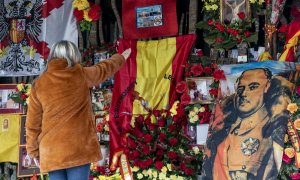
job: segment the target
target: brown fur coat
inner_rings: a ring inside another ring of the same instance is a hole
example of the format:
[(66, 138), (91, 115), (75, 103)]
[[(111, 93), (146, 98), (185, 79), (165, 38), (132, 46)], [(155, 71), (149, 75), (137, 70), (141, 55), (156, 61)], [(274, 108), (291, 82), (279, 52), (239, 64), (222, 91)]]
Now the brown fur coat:
[(77, 63), (74, 67), (67, 68), (67, 61), (63, 59), (56, 59), (49, 62), (48, 68), (35, 82), (32, 88), (29, 102), (26, 126), (26, 146), (28, 154), (32, 157), (40, 157), (40, 167), (42, 172), (46, 172), (82, 165), (100, 160), (102, 157), (98, 140), (96, 133), (95, 120), (92, 111), (90, 93), (90, 88), (98, 85), (119, 70), (125, 61), (124, 57), (120, 54), (116, 54), (109, 59), (101, 62), (94, 66), (90, 67), (83, 67)]

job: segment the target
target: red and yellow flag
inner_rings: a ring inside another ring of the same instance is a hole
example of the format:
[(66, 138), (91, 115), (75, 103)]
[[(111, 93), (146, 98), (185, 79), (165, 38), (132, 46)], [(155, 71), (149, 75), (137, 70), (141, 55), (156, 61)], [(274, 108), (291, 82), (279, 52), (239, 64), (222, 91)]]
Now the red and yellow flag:
[[(125, 133), (127, 130), (133, 114), (143, 114), (144, 110), (140, 104), (140, 101), (133, 102), (132, 93), (135, 91), (148, 102), (148, 106), (152, 108), (158, 104), (157, 110), (164, 108), (178, 99), (178, 95), (175, 90), (176, 83), (182, 80), (184, 70), (183, 66), (187, 59), (196, 37), (195, 35), (186, 35), (158, 40), (145, 41), (127, 40), (121, 40), (120, 42), (118, 51), (121, 52), (128, 48), (132, 48), (132, 52), (129, 58), (120, 70), (114, 76), (115, 80), (111, 107), (110, 110), (110, 153), (110, 159), (112, 159), (114, 154), (118, 152), (124, 146), (125, 138)], [(110, 161), (112, 171), (117, 165), (117, 163), (113, 163)]]

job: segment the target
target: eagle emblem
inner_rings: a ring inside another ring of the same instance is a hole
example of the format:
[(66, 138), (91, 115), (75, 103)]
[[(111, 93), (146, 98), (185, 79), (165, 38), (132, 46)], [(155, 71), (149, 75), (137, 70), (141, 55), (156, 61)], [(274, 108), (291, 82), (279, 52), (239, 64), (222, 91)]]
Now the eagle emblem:
[(36, 50), (34, 45), (40, 43), (39, 38), (41, 31), (41, 27), (43, 22), (42, 18), (42, 14), (43, 0), (37, 0), (33, 1), (25, 0), (0, 0), (0, 70), (8, 70), (16, 72), (24, 70), (24, 67), (29, 72), (40, 68), (40, 63), (35, 60), (34, 61), (34, 57)]

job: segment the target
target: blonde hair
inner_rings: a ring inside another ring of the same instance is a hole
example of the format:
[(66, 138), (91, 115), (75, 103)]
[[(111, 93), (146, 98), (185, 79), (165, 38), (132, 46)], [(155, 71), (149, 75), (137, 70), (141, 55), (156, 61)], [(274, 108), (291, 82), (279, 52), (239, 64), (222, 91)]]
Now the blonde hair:
[(54, 44), (51, 49), (48, 59), (48, 64), (51, 60), (56, 59), (63, 59), (67, 60), (68, 64), (67, 68), (68, 67), (71, 67), (75, 65), (76, 64), (81, 63), (81, 54), (77, 46), (72, 42), (66, 40), (62, 40)]

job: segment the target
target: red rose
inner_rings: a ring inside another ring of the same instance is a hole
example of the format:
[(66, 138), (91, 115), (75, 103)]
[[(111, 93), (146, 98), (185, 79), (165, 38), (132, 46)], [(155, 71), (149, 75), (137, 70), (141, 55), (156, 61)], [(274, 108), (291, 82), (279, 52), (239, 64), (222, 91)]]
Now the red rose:
[(151, 123), (151, 124), (148, 125), (148, 129), (151, 131), (154, 131), (155, 129), (155, 125)]
[(162, 150), (158, 150), (156, 153), (156, 154), (158, 157), (162, 157), (164, 155), (164, 151)]
[(222, 23), (218, 22), (215, 24), (215, 26), (219, 31), (224, 32), (225, 30), (225, 28), (220, 24)]
[(22, 92), (20, 95), (23, 100), (25, 100), (28, 96), (24, 93)]
[(175, 131), (176, 130), (176, 126), (174, 124), (170, 124), (168, 127), (168, 131), (171, 132)]
[(239, 43), (243, 42), (242, 41), (242, 38), (238, 38), (237, 41)]
[(202, 57), (204, 54), (202, 50), (198, 50), (200, 51), (197, 51), (197, 55), (198, 57)]
[(158, 161), (154, 163), (156, 164), (155, 165), (156, 169), (160, 171), (164, 165), (162, 161)]
[(151, 152), (150, 151), (150, 147), (146, 145), (143, 145), (142, 148), (142, 150), (145, 155), (149, 155)]
[(159, 141), (164, 142), (164, 141), (166, 138), (166, 134), (162, 133), (160, 133), (159, 136)]
[(152, 112), (155, 117), (159, 117), (161, 114), (160, 110), (153, 110)]
[(220, 69), (216, 70), (216, 71), (212, 73), (212, 75), (216, 81), (219, 81), (221, 79), (225, 79), (224, 71), (222, 70), (218, 70)]
[(169, 151), (167, 154), (167, 156), (171, 159), (176, 159), (177, 157), (177, 153), (173, 151)]
[(300, 178), (300, 173), (294, 173), (290, 175), (290, 178), (293, 180), (299, 180)]
[(223, 39), (218, 37), (217, 39), (216, 37), (216, 42), (220, 42), (218, 43), (223, 42)]
[(284, 152), (282, 160), (285, 164), (290, 164), (291, 162), (291, 158), (289, 158)]
[(158, 126), (160, 127), (164, 127), (165, 123), (164, 119), (159, 119), (157, 123)]
[(150, 125), (151, 123), (151, 118), (147, 117), (149, 118), (146, 118), (145, 123), (146, 125)]
[(203, 68), (205, 69), (203, 70), (205, 74), (209, 74), (208, 75), (212, 73), (212, 68), (207, 66), (208, 67)]
[(300, 96), (300, 87), (299, 85), (296, 89), (296, 93)]
[(185, 163), (180, 163), (179, 168), (180, 166), (180, 170), (185, 171), (186, 167)]
[(130, 149), (129, 148), (125, 148), (124, 150), (124, 154), (129, 155), (130, 151)]
[(133, 151), (132, 155), (134, 156), (132, 157), (139, 158), (140, 156), (140, 152), (138, 150), (134, 150), (136, 151)]
[(208, 21), (208, 25), (213, 25), (214, 23), (212, 19), (209, 19)]
[(153, 159), (152, 158), (148, 158), (147, 161), (147, 165), (149, 166), (153, 164)]
[(183, 93), (188, 91), (188, 89), (187, 85), (185, 81), (180, 81), (182, 82), (178, 82), (176, 86), (176, 92), (179, 93)]
[(244, 20), (246, 16), (244, 12), (240, 12), (237, 14), (240, 19), (243, 20)]
[(185, 63), (184, 66), (184, 68), (189, 68), (190, 66), (190, 64), (189, 63)]
[(139, 160), (137, 159), (135, 159), (133, 163), (133, 165), (139, 167)]
[(218, 67), (218, 65), (214, 63), (211, 64), (211, 65), (213, 69), (217, 69)]
[(203, 67), (200, 65), (193, 65), (191, 68), (191, 73), (195, 76), (200, 76), (203, 72)]
[(133, 134), (139, 138), (142, 138), (143, 136), (143, 134), (139, 129), (135, 128), (134, 127)]
[(77, 22), (79, 22), (83, 20), (84, 19), (84, 15), (83, 11), (79, 11), (78, 9), (74, 9), (74, 12), (73, 13), (75, 17)]
[(178, 141), (176, 138), (170, 138), (169, 142), (171, 146), (175, 147), (177, 145)]
[(150, 134), (146, 134), (144, 137), (144, 139), (146, 143), (150, 143), (153, 139), (153, 136)]
[(246, 38), (249, 37), (250, 37), (251, 33), (248, 31), (247, 30), (244, 34)]
[(185, 72), (185, 77), (191, 77), (191, 72), (189, 71), (187, 72)]
[(194, 172), (192, 168), (186, 168), (184, 171), (187, 176), (188, 174), (188, 176), (193, 174)]
[(128, 147), (132, 149), (134, 149), (138, 146), (137, 145), (133, 139), (129, 138), (127, 139), (128, 141), (127, 140), (128, 144)]
[(142, 124), (144, 121), (144, 116), (140, 115), (139, 116), (135, 118), (136, 122), (138, 122)]
[(95, 4), (94, 3), (91, 7), (91, 8), (88, 13), (89, 18), (90, 18), (94, 21), (95, 21), (99, 20), (100, 16), (100, 6), (99, 6)]
[(181, 99), (181, 103), (182, 105), (186, 105), (189, 104), (190, 100), (191, 102), (191, 97), (187, 94), (183, 94), (180, 99)]
[(148, 167), (147, 162), (148, 161), (144, 160), (139, 162), (139, 167), (142, 169), (146, 169)]
[(218, 90), (215, 88), (213, 88), (209, 90), (209, 93), (212, 95), (218, 95)]

